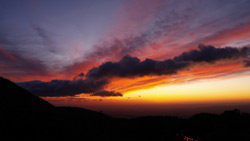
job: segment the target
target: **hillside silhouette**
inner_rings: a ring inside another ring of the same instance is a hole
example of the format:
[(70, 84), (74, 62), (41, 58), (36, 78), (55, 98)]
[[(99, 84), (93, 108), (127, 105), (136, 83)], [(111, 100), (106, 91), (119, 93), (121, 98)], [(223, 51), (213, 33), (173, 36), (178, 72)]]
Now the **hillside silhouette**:
[(129, 119), (113, 118), (107, 115), (101, 113), (80, 108), (68, 107), (56, 107), (42, 99), (33, 95), (29, 92), (6, 79), (0, 77), (0, 85), (1, 89), (0, 96), (0, 141), (15, 141), (19, 140), (32, 141), (44, 141), (67, 140), (76, 141), (80, 140), (89, 141), (103, 141), (101, 140), (113, 141), (185, 141), (197, 140), (202, 141), (220, 141), (224, 140), (241, 141), (250, 141), (250, 114), (242, 113), (238, 110), (225, 111), (224, 113), (220, 115), (205, 113), (198, 114), (188, 119), (184, 119), (176, 117), (162, 116), (151, 116)]

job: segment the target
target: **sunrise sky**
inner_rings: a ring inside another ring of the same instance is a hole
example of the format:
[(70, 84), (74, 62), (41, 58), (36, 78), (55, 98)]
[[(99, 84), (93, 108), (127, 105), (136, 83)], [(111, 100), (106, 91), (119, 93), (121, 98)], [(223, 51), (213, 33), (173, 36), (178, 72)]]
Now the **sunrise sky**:
[(152, 114), (164, 114), (164, 110), (174, 111), (177, 107), (185, 110), (185, 105), (198, 108), (201, 106), (214, 105), (246, 104), (250, 103), (250, 0), (244, 0), (69, 0), (0, 0), (0, 76), (7, 78), (36, 95), (58, 106), (75, 106), (95, 110), (102, 110), (108, 113), (120, 115), (139, 114), (146, 110)]

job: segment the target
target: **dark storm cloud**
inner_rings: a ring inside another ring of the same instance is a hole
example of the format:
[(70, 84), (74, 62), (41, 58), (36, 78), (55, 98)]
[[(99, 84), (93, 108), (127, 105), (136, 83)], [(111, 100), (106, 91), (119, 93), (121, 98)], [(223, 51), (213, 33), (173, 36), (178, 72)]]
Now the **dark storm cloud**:
[(116, 96), (122, 96), (122, 94), (118, 92), (110, 91), (102, 91), (94, 93), (90, 96), (99, 96), (103, 97)]
[(18, 83), (18, 85), (26, 89), (32, 93), (38, 96), (48, 96), (52, 97), (63, 96), (72, 96), (83, 93), (93, 93), (98, 91), (103, 90), (103, 88), (108, 82), (105, 80), (95, 81), (87, 79), (86, 80), (80, 79), (78, 80), (71, 80), (73, 81), (67, 80), (53, 80), (49, 82), (35, 81), (26, 82)]
[(184, 61), (203, 62), (212, 62), (224, 59), (236, 59), (242, 57), (247, 57), (247, 54), (248, 56), (250, 52), (250, 48), (248, 47), (238, 48), (230, 47), (220, 48), (216, 48), (213, 46), (198, 45), (198, 50), (193, 50), (186, 52), (185, 52), (178, 56), (174, 57), (173, 61), (179, 61), (177, 62)]
[(89, 78), (94, 79), (100, 79), (114, 77), (132, 77), (150, 75), (165, 75), (178, 73), (176, 72), (179, 70), (184, 68), (189, 64), (185, 62), (177, 62), (171, 59), (163, 61), (156, 61), (151, 59), (147, 59), (141, 62), (138, 58), (129, 56), (125, 56), (118, 62), (107, 62), (103, 64), (98, 67), (95, 67), (88, 71), (89, 72), (85, 75)]
[(214, 62), (219, 60), (228, 59), (236, 59), (242, 57), (246, 57), (250, 52), (250, 47), (237, 48), (231, 47), (220, 48), (216, 48), (212, 46), (199, 45), (198, 49), (190, 50), (192, 51), (185, 52), (178, 56), (174, 57), (174, 59), (169, 59), (162, 61), (158, 61), (150, 59), (147, 59), (141, 62), (138, 58), (129, 56), (125, 56), (118, 62), (107, 62), (103, 64), (98, 67), (95, 67), (88, 71), (89, 72), (85, 75), (89, 78), (94, 79), (100, 79), (114, 77), (133, 77), (151, 75), (165, 75), (174, 74), (178, 71), (189, 66), (189, 65), (200, 62)]
[[(168, 59), (163, 61), (159, 61), (148, 59), (142, 61), (136, 57), (132, 57), (128, 55), (123, 57), (120, 61), (116, 62), (107, 62), (100, 65), (89, 70), (86, 75), (83, 73), (78, 74), (78, 79), (68, 80), (53, 80), (49, 82), (33, 81), (29, 82), (17, 83), (22, 87), (30, 91), (38, 96), (73, 96), (82, 93), (92, 93), (91, 97), (92, 96), (122, 96), (122, 94), (118, 92), (108, 91), (104, 90), (106, 85), (110, 82), (113, 77), (126, 77), (130, 78), (137, 77), (153, 75), (155, 76), (164, 75), (170, 75), (175, 74), (179, 71), (201, 62), (205, 62), (209, 63), (221, 60), (225, 61), (229, 59), (246, 59), (250, 53), (250, 47), (236, 48), (232, 47), (218, 48), (211, 46), (199, 45), (198, 49), (194, 49), (190, 51), (182, 53), (181, 55), (174, 57), (174, 59)], [(249, 66), (249, 61), (245, 61), (245, 66)], [(84, 77), (85, 76), (85, 79), (81, 79)]]

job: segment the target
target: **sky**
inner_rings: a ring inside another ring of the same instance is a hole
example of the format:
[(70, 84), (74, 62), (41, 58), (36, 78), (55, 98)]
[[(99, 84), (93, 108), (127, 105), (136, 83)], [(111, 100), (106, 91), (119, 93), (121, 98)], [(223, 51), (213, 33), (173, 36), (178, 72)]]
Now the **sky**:
[(187, 109), (186, 107), (198, 108), (204, 106), (239, 104), (248, 104), (250, 100), (250, 0), (141, 0), (52, 0), (0, 0), (0, 76), (7, 78), (36, 95), (58, 106), (75, 106), (120, 115), (139, 114), (166, 114), (162, 111), (171, 111), (167, 114), (176, 114), (176, 109)]

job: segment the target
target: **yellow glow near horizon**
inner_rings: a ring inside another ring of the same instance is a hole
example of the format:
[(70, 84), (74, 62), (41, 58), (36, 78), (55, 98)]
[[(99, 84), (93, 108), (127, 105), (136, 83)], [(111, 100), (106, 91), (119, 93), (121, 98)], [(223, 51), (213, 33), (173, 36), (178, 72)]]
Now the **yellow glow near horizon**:
[(243, 77), (243, 75), (232, 78), (224, 77), (209, 79), (204, 79), (183, 83), (185, 82), (180, 83), (166, 84), (153, 87), (135, 90), (126, 92), (123, 97), (101, 97), (97, 96), (95, 97), (85, 94), (80, 95), (73, 97), (63, 97), (59, 99), (51, 97), (45, 97), (45, 99), (51, 102), (56, 105), (62, 105), (83, 107), (88, 109), (92, 109), (94, 110), (102, 108), (103, 109), (118, 108), (122, 106), (126, 107), (130, 105), (144, 105), (144, 107), (147, 105), (151, 105), (186, 104), (200, 104), (205, 103), (203, 104), (230, 103), (241, 103), (250, 102), (250, 75), (245, 74)]
[(170, 85), (160, 86), (149, 89), (138, 90), (136, 91), (126, 93), (127, 98), (128, 97), (137, 97), (139, 94), (142, 98), (143, 99), (148, 100), (153, 102), (162, 103), (180, 103), (185, 102), (183, 103), (189, 102), (187, 103), (198, 102), (208, 102), (239, 101), (243, 101), (250, 100), (250, 76), (246, 76), (244, 77), (227, 79), (221, 80), (215, 79), (198, 81), (190, 83), (186, 83), (175, 85)]

